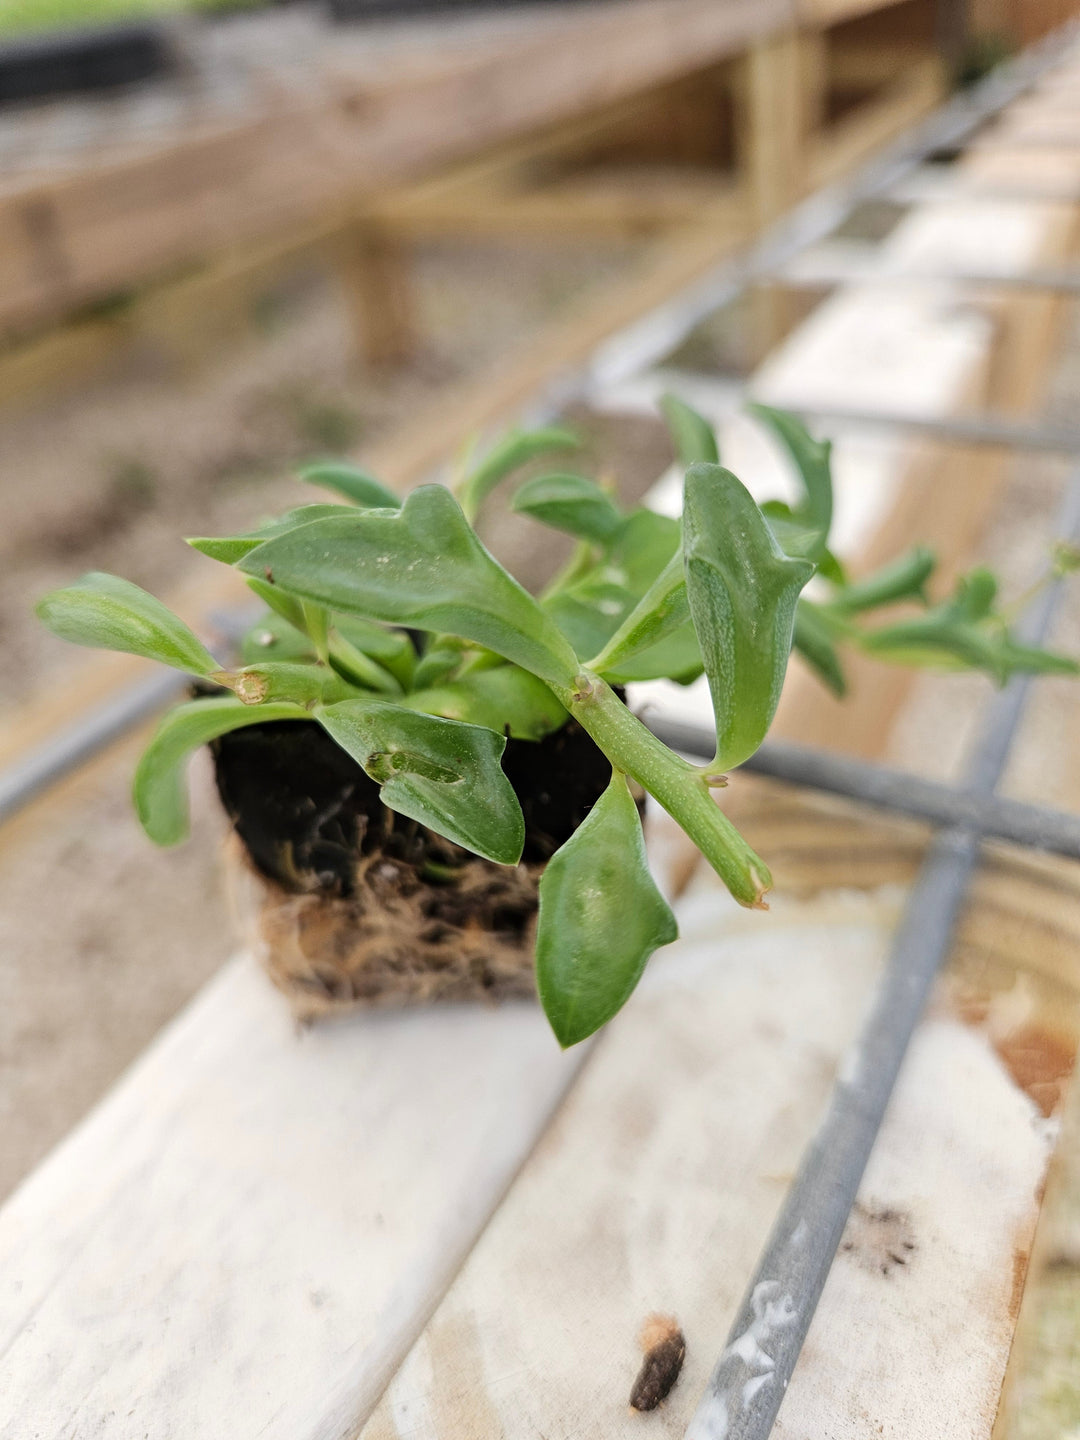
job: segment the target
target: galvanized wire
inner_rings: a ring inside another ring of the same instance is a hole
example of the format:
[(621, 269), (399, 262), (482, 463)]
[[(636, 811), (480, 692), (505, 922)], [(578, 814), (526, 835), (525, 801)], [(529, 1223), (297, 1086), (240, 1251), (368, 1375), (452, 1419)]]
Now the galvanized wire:
[[(908, 899), (873, 1010), (836, 1085), (827, 1114), (803, 1160), (750, 1281), (728, 1337), (687, 1433), (687, 1440), (767, 1440), (802, 1349), (912, 1035), (933, 984), (949, 952), (953, 934), (979, 857), (980, 834), (960, 824), (941, 831), (933, 842)], [(991, 794), (1002, 776), (1030, 688), (1030, 676), (1017, 676), (991, 704), (966, 774), (967, 787), (976, 794)], [(1020, 628), (1027, 643), (1039, 643), (1047, 632), (1063, 587), (1060, 580), (1043, 592), (1029, 609)], [(1056, 532), (1059, 539), (1075, 543), (1080, 537), (1080, 471), (1071, 475)]]
[[(940, 826), (960, 826), (983, 837), (1080, 860), (1080, 816), (925, 780), (910, 773), (791, 742), (767, 741), (738, 769)], [(715, 753), (715, 734), (703, 727), (645, 715), (646, 724), (665, 744), (684, 754), (707, 760)]]
[(155, 673), (80, 717), (79, 721), (0, 772), (0, 823), (5, 822), (45, 791), (142, 723), (152, 718), (179, 696), (190, 683), (190, 678), (169, 670)]

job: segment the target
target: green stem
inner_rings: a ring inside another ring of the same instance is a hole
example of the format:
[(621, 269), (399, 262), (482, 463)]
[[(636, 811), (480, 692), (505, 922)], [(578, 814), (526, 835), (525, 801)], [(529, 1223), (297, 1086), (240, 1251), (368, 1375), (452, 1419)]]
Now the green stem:
[(557, 696), (594, 740), (615, 767), (633, 778), (671, 815), (714, 868), (739, 903), (754, 908), (764, 908), (763, 894), (772, 884), (768, 869), (715, 802), (710, 792), (707, 769), (699, 769), (674, 754), (635, 717), (601, 678), (584, 670), (570, 687), (552, 687)]
[(312, 642), (318, 659), (324, 664), (329, 663), (328, 633), (329, 627), (328, 613), (324, 607), (312, 601), (302, 600), (301, 607), (305, 630)]
[(402, 693), (404, 687), (393, 674), (379, 663), (359, 650), (337, 632), (331, 632), (328, 641), (330, 662), (334, 669), (347, 680), (356, 685), (393, 695)]
[(582, 577), (593, 567), (596, 558), (595, 547), (588, 541), (579, 541), (566, 565), (554, 577), (538, 596), (539, 603), (543, 604)]

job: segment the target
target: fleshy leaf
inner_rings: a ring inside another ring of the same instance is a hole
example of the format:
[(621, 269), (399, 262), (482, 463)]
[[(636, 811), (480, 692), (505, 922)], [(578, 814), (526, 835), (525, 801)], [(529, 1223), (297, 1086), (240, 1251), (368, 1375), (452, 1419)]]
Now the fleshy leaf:
[(484, 726), (500, 733), (509, 732), (511, 737), (536, 741), (558, 729), (566, 720), (567, 712), (544, 683), (518, 667), (501, 664), (495, 668), (472, 671), (462, 680), (415, 691), (401, 699), (400, 704), (426, 713)]
[(282, 534), (316, 520), (349, 512), (349, 507), (332, 504), (315, 504), (296, 508), (242, 535), (219, 537), (190, 537), (186, 543), (201, 553), (224, 564), (233, 565), (269, 538)]
[(140, 760), (134, 777), (133, 796), (138, 818), (150, 839), (161, 846), (173, 845), (186, 838), (189, 826), (188, 802), (185, 786), (185, 766), (191, 754), (205, 743), (238, 728), (268, 721), (296, 719), (311, 721), (309, 712), (293, 704), (245, 705), (230, 695), (190, 701), (173, 709), (165, 716)]
[(1004, 630), (983, 627), (937, 612), (895, 625), (862, 633), (861, 644), (867, 652), (892, 663), (950, 670), (978, 669), (989, 675), (1001, 686), (1015, 673), (1074, 675), (1080, 673), (1080, 664), (1069, 657), (1018, 643)]
[(130, 653), (149, 658), (188, 673), (207, 676), (221, 668), (191, 630), (161, 602), (135, 584), (101, 572), (89, 572), (72, 586), (50, 592), (39, 601), (35, 613), (56, 636), (80, 645)]
[(354, 504), (364, 508), (400, 508), (402, 498), (361, 470), (348, 464), (337, 462), (318, 462), (302, 468), (297, 475), (302, 482), (338, 493)]
[(795, 463), (804, 487), (805, 501), (794, 508), (793, 515), (818, 535), (818, 546), (804, 553), (816, 561), (827, 542), (832, 522), (833, 502), (831, 471), (831, 443), (816, 441), (797, 417), (785, 411), (756, 403), (748, 406), (749, 412), (764, 422), (782, 441)]
[(265, 577), (290, 592), (339, 612), (456, 635), (479, 643), (544, 679), (564, 683), (576, 673), (577, 658), (558, 628), (533, 599), (482, 546), (450, 492), (440, 485), (429, 485), (412, 492), (399, 512), (375, 511), (345, 513), (309, 524), (266, 542), (239, 562), (244, 573)]
[(413, 683), (416, 688), (425, 689), (445, 682), (461, 667), (465, 654), (465, 648), (462, 644), (452, 641), (435, 645), (427, 649), (419, 659), (414, 672)]
[(606, 574), (640, 598), (661, 572), (679, 547), (681, 528), (679, 520), (645, 509), (638, 509), (629, 516), (609, 547), (604, 568)]
[(459, 486), (459, 496), (462, 509), (470, 520), (474, 519), (484, 499), (499, 483), (519, 467), (540, 456), (553, 451), (580, 448), (580, 439), (570, 431), (556, 427), (544, 427), (529, 431), (514, 430), (496, 444)]
[(589, 662), (589, 668), (604, 676), (613, 674), (643, 651), (651, 648), (684, 625), (690, 615), (682, 553), (676, 553), (640, 601), (596, 657)]
[(996, 577), (986, 567), (978, 567), (967, 574), (958, 578), (953, 595), (942, 609), (942, 613), (970, 623), (975, 623), (986, 618), (992, 611), (998, 588)]
[(690, 609), (712, 695), (717, 731), (717, 767), (723, 770), (739, 764), (753, 754), (763, 740), (778, 703), (791, 648), (795, 609), (799, 593), (815, 571), (812, 563), (784, 556), (758, 506), (733, 473), (714, 465), (694, 465), (687, 474), (683, 528), (687, 590)]
[(614, 1016), (633, 992), (652, 952), (678, 938), (675, 917), (657, 888), (648, 867), (640, 819), (623, 774), (615, 772), (608, 787), (579, 828), (548, 862), (540, 883), (540, 905), (536, 947), (537, 984), (539, 996), (559, 1043), (565, 1048), (584, 1040)]
[(316, 655), (310, 638), (281, 615), (270, 610), (244, 635), (240, 648), (240, 657), (243, 665), (255, 665), (267, 662), (315, 662)]
[(659, 404), (676, 449), (677, 457), (681, 465), (688, 466), (695, 462), (719, 464), (719, 451), (715, 433), (711, 425), (696, 411), (673, 394), (667, 393), (661, 397)]
[(838, 697), (844, 696), (847, 689), (846, 679), (833, 642), (833, 637), (828, 625), (817, 606), (804, 598), (800, 598), (796, 610), (793, 637), (793, 647), (817, 674), (831, 692)]
[(925, 547), (917, 546), (883, 567), (873, 574), (847, 584), (829, 596), (829, 606), (849, 614), (909, 599), (926, 602), (925, 586), (936, 565), (935, 554)]
[(692, 623), (688, 619), (683, 625), (656, 644), (645, 648), (626, 660), (605, 670), (605, 678), (611, 683), (620, 685), (662, 678), (670, 679), (681, 684), (689, 684), (703, 673), (703, 665), (700, 648)]
[(263, 579), (255, 577), (247, 577), (245, 583), (270, 609), (296, 629), (303, 633), (304, 619), (303, 604), (299, 599), (268, 583)]
[(381, 787), (381, 799), (389, 808), (432, 829), (453, 842), (499, 864), (513, 865), (519, 861), (524, 843), (524, 821), (519, 802), (499, 763), (507, 739), (484, 727), (423, 714), (395, 704), (357, 699), (322, 708), (315, 716), (331, 736)]
[(554, 474), (538, 477), (523, 484), (514, 497), (512, 508), (557, 529), (581, 539), (604, 545), (613, 537), (623, 523), (623, 518), (609, 495), (593, 481), (573, 474)]

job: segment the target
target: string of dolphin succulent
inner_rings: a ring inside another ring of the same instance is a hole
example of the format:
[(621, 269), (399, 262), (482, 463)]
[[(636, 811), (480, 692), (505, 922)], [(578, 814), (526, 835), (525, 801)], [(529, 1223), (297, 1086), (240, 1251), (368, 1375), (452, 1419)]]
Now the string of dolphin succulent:
[[(385, 805), (497, 864), (516, 865), (525, 840), (521, 806), (499, 763), (508, 736), (537, 741), (575, 717), (611, 763), (611, 783), (573, 836), (551, 858), (541, 880), (536, 955), (537, 990), (558, 1040), (568, 1047), (597, 1030), (625, 1004), (653, 951), (677, 937), (675, 917), (650, 876), (632, 780), (674, 817), (742, 905), (761, 907), (770, 871), (724, 814), (714, 793), (762, 742), (774, 715), (793, 646), (835, 693), (844, 693), (844, 647), (897, 663), (983, 670), (1001, 684), (1015, 671), (1077, 673), (1076, 661), (1017, 641), (989, 570), (974, 569), (937, 603), (928, 598), (935, 557), (921, 546), (869, 577), (851, 581), (828, 547), (833, 505), (829, 449), (790, 415), (758, 405), (752, 411), (786, 449), (802, 484), (799, 502), (759, 504), (719, 459), (714, 433), (702, 418), (672, 396), (662, 403), (686, 475), (682, 522), (639, 508), (626, 513), (605, 487), (577, 473), (548, 473), (519, 483), (513, 509), (576, 539), (572, 560), (540, 596), (531, 596), (485, 548), (472, 525), (486, 496), (528, 461), (575, 447), (575, 436), (558, 428), (513, 433), (451, 487), (424, 485), (403, 499), (347, 465), (313, 465), (301, 478), (336, 494), (338, 503), (306, 505), (243, 535), (189, 540), (201, 553), (238, 568), (268, 608), (243, 641), (240, 665), (225, 669), (186, 626), (153, 596), (129, 582), (97, 572), (42, 599), (37, 611), (49, 629), (70, 641), (145, 655), (221, 686), (221, 694), (180, 704), (166, 715), (135, 772), (134, 799), (141, 822), (154, 842), (173, 845), (188, 831), (184, 763), (197, 747), (234, 729), (271, 720), (315, 720), (380, 786)], [(691, 764), (656, 739), (612, 688), (662, 676), (686, 684), (705, 672), (717, 722), (715, 756), (704, 766)], [(1075, 567), (1077, 556), (1059, 550), (1050, 571)], [(821, 577), (812, 599), (802, 593), (813, 576)]]

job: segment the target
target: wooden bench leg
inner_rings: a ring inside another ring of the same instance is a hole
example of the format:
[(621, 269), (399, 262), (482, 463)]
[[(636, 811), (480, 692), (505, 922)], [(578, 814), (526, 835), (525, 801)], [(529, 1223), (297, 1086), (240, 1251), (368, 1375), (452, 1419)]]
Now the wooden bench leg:
[(334, 260), (343, 288), (359, 353), (366, 362), (374, 366), (402, 365), (414, 356), (416, 347), (416, 324), (410, 281), (407, 246), (389, 231), (370, 222), (359, 222), (342, 233), (334, 242)]
[[(816, 105), (810, 90), (819, 78), (820, 58), (796, 31), (767, 38), (750, 49), (743, 62), (737, 99), (739, 158), (755, 230), (760, 232), (800, 200), (806, 189), (809, 135)], [(755, 364), (784, 338), (795, 318), (789, 293), (775, 286), (763, 286), (752, 293)]]

